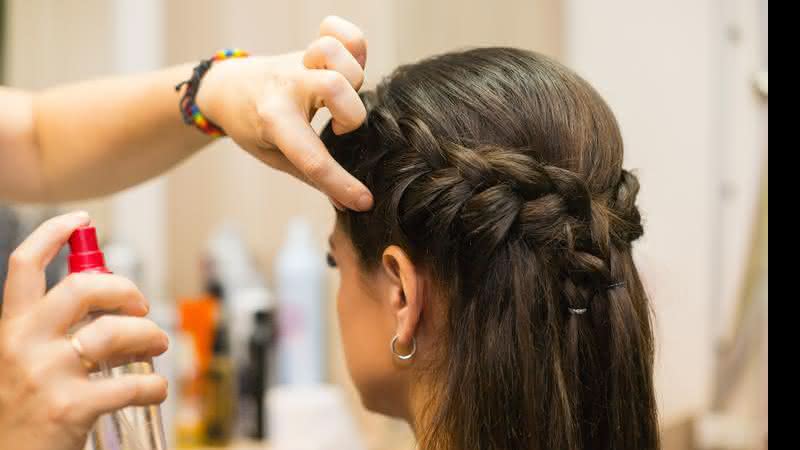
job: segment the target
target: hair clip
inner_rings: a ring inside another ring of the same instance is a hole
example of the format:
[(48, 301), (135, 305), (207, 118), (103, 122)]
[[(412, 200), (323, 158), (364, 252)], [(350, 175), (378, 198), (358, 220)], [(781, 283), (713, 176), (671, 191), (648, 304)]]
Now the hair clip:
[[(569, 313), (575, 315), (582, 315), (588, 312), (588, 308), (568, 308)], [(625, 282), (617, 282), (607, 286), (607, 289), (610, 290), (625, 286)]]

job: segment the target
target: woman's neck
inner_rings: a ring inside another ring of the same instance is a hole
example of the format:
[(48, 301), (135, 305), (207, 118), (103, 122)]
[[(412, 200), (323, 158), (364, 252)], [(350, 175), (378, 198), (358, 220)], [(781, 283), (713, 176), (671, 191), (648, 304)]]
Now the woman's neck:
[(436, 411), (436, 390), (432, 387), (433, 383), (422, 381), (416, 381), (409, 391), (407, 411), (402, 418), (408, 423), (417, 439), (421, 438), (430, 427), (434, 415)]

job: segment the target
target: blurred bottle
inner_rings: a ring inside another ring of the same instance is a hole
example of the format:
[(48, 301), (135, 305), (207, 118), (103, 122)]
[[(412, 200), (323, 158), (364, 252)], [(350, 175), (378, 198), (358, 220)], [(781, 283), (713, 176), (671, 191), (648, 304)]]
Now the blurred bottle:
[(176, 420), (177, 438), (179, 447), (189, 447), (201, 445), (205, 442), (205, 420), (206, 380), (205, 375), (209, 369), (212, 359), (216, 328), (220, 306), (219, 301), (213, 294), (213, 286), (209, 286), (205, 295), (198, 298), (187, 298), (179, 301), (180, 332), (179, 346), (186, 350), (180, 354), (187, 357), (180, 361), (180, 395)]
[(207, 251), (207, 255), (210, 265), (208, 277), (218, 280), (229, 296), (232, 289), (259, 287), (264, 287), (263, 277), (258, 273), (251, 253), (248, 249), (241, 232), (232, 223), (225, 223), (214, 232), (209, 240)]
[(257, 311), (253, 317), (254, 325), (253, 332), (249, 340), (249, 364), (240, 374), (240, 392), (239, 417), (240, 435), (257, 440), (265, 440), (268, 436), (266, 417), (266, 405), (264, 398), (270, 383), (271, 375), (273, 349), (277, 334), (276, 318), (274, 309)]
[(210, 445), (217, 446), (226, 446), (232, 441), (236, 416), (236, 389), (234, 365), (230, 355), (229, 337), (225, 320), (223, 318), (217, 325), (214, 336), (213, 353), (208, 369), (205, 375), (204, 416), (205, 442)]
[(267, 287), (264, 279), (257, 269), (252, 253), (247, 246), (241, 232), (232, 224), (228, 223), (219, 227), (213, 234), (209, 242), (205, 259), (207, 276), (217, 280), (225, 294), (224, 311), (230, 324), (236, 324), (229, 328), (230, 346), (230, 354), (236, 375), (238, 420), (235, 429), (235, 435), (239, 437), (253, 437), (257, 434), (256, 423), (261, 401), (253, 403), (253, 392), (259, 388), (255, 379), (257, 375), (251, 371), (261, 366), (252, 360), (249, 342), (255, 331), (256, 323), (254, 319), (257, 312), (274, 309), (274, 300), (272, 294)]
[[(260, 371), (264, 361), (258, 362), (254, 361), (250, 343), (254, 334), (258, 332), (256, 316), (259, 312), (267, 310), (274, 311), (274, 301), (270, 292), (264, 287), (236, 288), (229, 297), (227, 308), (231, 315), (230, 323), (235, 325), (230, 328), (231, 348), (231, 355), (237, 376), (238, 386), (238, 421), (235, 433), (237, 437), (254, 437), (254, 426), (258, 410), (257, 406), (253, 401), (253, 390), (257, 388), (254, 370)], [(261, 357), (266, 359), (266, 354)]]
[(282, 384), (297, 385), (311, 385), (323, 383), (325, 374), (325, 350), (324, 339), (326, 310), (324, 299), (324, 270), (322, 253), (315, 247), (310, 222), (300, 218), (293, 218), (289, 224), (287, 238), (278, 254), (275, 270), (275, 276), (279, 313), (279, 379)]

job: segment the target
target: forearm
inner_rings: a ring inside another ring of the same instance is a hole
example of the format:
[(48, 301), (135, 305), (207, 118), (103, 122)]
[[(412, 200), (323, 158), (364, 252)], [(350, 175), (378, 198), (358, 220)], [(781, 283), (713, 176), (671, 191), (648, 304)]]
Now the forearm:
[(136, 184), (162, 173), (209, 142), (210, 138), (183, 123), (178, 107), (178, 94), (173, 90), (176, 84), (190, 75), (192, 67), (185, 65), (145, 74), (88, 82), (56, 88), (37, 93), (0, 89), (0, 198), (13, 201), (43, 202), (80, 199), (111, 193)]
[(178, 107), (178, 94), (173, 90), (176, 84), (190, 75), (192, 67), (185, 65), (145, 74), (90, 82), (49, 90), (33, 96), (34, 145), (39, 159), (42, 181), (38, 192), (33, 192), (34, 200), (56, 201), (77, 199), (107, 194), (136, 184), (162, 173), (209, 142), (209, 138), (183, 123)]
[[(0, 88), (0, 200), (23, 201), (57, 201), (99, 196), (120, 190), (159, 175), (209, 142), (210, 138), (183, 123), (174, 86), (192, 74), (192, 64), (151, 73), (62, 87), (34, 94)], [(361, 30), (345, 20), (331, 16), (320, 24), (320, 36), (305, 52), (227, 60), (214, 64), (200, 86), (196, 103), (207, 117), (222, 128), (238, 145), (266, 164), (291, 174), (317, 187), (341, 205), (357, 210), (370, 209), (373, 198), (364, 185), (340, 166), (331, 156), (309, 123), (321, 106), (331, 111), (333, 129), (338, 133), (353, 131), (363, 124), (367, 111), (357, 92), (363, 82), (367, 46)]]

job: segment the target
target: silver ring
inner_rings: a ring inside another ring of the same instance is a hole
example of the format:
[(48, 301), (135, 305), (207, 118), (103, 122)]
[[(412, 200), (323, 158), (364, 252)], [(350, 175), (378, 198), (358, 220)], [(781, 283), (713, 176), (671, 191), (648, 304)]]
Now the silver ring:
[(406, 355), (401, 355), (397, 349), (397, 344), (399, 340), (399, 336), (396, 335), (392, 340), (391, 345), (391, 353), (399, 359), (405, 361), (411, 360), (415, 355), (417, 351), (417, 345), (415, 337), (412, 337), (412, 349), (410, 353)]
[(69, 341), (76, 353), (79, 358), (81, 363), (86, 370), (90, 372), (93, 370), (96, 365), (96, 363), (86, 356), (84, 348), (81, 343), (77, 336), (72, 336)]

